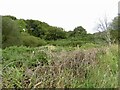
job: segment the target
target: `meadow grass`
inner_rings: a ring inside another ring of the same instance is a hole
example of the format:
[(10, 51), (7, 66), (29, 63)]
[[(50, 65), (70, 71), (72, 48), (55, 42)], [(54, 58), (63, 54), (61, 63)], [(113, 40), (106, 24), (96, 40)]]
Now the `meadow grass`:
[(93, 44), (92, 46), (88, 45), (85, 46), (80, 48), (81, 47), (69, 47), (51, 46), (47, 45), (47, 46), (36, 47), (34, 48), (22, 46), (19, 47), (15, 46), (10, 47), (2, 50), (3, 55), (2, 60), (3, 71), (2, 74), (3, 81), (2, 83), (3, 88), (106, 88), (110, 87), (112, 88), (116, 88), (118, 84), (117, 75), (118, 77), (118, 50), (117, 45), (113, 45), (110, 47), (105, 46), (103, 47), (98, 47), (96, 44), (96, 48)]

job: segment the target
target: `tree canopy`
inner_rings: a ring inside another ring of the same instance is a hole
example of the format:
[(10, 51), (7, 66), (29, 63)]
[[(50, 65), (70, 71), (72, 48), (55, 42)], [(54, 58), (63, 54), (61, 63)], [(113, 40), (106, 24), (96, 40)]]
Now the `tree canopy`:
[[(6, 16), (1, 16), (3, 17), (2, 20), (2, 39), (3, 48), (13, 45), (17, 45), (34, 46), (39, 46), (48, 44), (61, 45), (63, 44), (63, 46), (70, 45), (77, 46), (75, 45), (80, 45), (86, 43), (96, 43), (105, 42), (104, 33), (104, 31), (95, 33), (93, 34), (88, 34), (86, 30), (86, 29), (81, 26), (79, 26), (75, 27), (72, 31), (66, 31), (62, 28), (61, 27), (51, 26), (48, 24), (44, 22), (38, 20), (26, 19), (28, 20), (21, 19), (17, 19), (17, 18), (13, 16), (8, 15)], [(118, 38), (118, 21), (120, 21), (118, 17), (115, 17), (111, 23), (109, 27), (110, 31), (111, 39), (112, 41), (117, 42)]]

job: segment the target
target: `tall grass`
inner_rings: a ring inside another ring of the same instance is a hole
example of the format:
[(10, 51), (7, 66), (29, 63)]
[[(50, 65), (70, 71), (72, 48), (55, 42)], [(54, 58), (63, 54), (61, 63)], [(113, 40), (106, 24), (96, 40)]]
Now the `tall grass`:
[(17, 47), (15, 46), (7, 48), (3, 50), (3, 72), (2, 76), (3, 80), (3, 87), (6, 88), (94, 88), (101, 87), (99, 88), (106, 87), (104, 88), (110, 87), (115, 88), (113, 87), (117, 87), (117, 83), (118, 67), (117, 62), (118, 58), (117, 45), (114, 45), (110, 47), (94, 48), (85, 49), (68, 47), (68, 48), (59, 47), (51, 46), (43, 46), (34, 48), (24, 47), (25, 46)]

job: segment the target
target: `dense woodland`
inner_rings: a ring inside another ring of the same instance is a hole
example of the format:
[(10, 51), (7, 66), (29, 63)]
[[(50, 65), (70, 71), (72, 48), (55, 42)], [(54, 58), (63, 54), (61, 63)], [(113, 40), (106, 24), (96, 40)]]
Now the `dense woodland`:
[[(70, 31), (65, 31), (63, 28), (59, 27), (51, 26), (48, 24), (44, 22), (42, 22), (38, 20), (34, 20), (30, 19), (26, 20), (22, 19), (17, 19), (16, 17), (7, 15), (9, 16), (3, 16), (2, 19), (2, 43), (3, 43), (2, 47), (4, 48), (10, 46), (16, 45), (19, 46), (21, 45), (33, 47), (45, 45), (50, 44), (48, 45), (61, 46), (74, 46), (74, 47), (78, 45), (81, 46), (87, 43), (100, 44), (106, 44), (108, 43), (105, 37), (106, 35), (106, 31), (102, 31), (97, 33), (91, 34), (86, 32), (88, 31), (83, 27), (81, 26), (76, 26), (74, 30)], [(110, 37), (111, 43), (117, 43), (118, 41), (118, 17), (115, 17), (112, 22), (111, 21), (109, 25)]]

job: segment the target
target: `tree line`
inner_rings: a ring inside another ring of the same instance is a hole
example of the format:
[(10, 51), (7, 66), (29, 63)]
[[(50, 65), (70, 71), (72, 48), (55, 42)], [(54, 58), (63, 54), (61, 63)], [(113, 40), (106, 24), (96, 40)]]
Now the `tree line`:
[[(93, 34), (87, 33), (86, 29), (85, 29), (81, 26), (79, 26), (75, 27), (75, 29), (71, 31), (65, 31), (63, 28), (59, 27), (51, 26), (48, 24), (44, 22), (42, 22), (38, 20), (26, 19), (28, 20), (22, 19), (17, 19), (17, 18), (13, 16), (8, 15), (6, 16), (2, 16), (2, 47), (4, 48), (15, 45), (18, 46), (22, 45), (26, 46), (30, 46), (33, 47), (45, 45), (49, 44), (63, 46), (75, 46), (79, 45), (80, 46), (86, 43), (93, 43), (95, 44), (100, 43), (104, 43), (106, 41), (104, 35), (105, 31), (99, 32)], [(114, 20), (110, 23), (109, 27), (111, 38), (110, 36), (111, 42), (117, 43), (118, 41), (118, 23), (119, 19), (118, 16), (113, 19)]]

